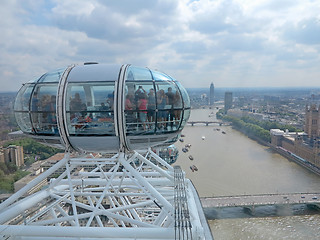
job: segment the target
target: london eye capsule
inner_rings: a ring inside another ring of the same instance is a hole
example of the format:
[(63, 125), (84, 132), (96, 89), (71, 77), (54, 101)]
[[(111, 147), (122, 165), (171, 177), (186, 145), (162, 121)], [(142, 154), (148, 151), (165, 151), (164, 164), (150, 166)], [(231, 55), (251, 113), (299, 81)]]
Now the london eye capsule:
[(93, 152), (114, 152), (120, 149), (127, 150), (138, 150), (165, 144), (169, 145), (178, 138), (179, 134), (188, 120), (190, 113), (190, 101), (187, 93), (180, 83), (165, 73), (131, 65), (113, 65), (90, 63), (86, 63), (82, 65), (74, 65), (46, 73), (39, 78), (24, 84), (17, 94), (14, 107), (15, 116), (18, 124), (23, 133), (52, 146), (80, 151)]

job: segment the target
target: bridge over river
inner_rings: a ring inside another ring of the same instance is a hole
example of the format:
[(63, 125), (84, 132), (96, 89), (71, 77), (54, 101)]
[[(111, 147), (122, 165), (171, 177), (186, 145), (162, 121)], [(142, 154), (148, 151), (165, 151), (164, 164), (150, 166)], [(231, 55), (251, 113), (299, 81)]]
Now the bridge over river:
[(216, 124), (220, 126), (225, 125), (223, 126), (228, 126), (231, 124), (227, 122), (215, 121), (189, 121), (186, 123), (192, 126), (197, 125), (203, 125), (207, 126), (212, 124)]
[(203, 208), (215, 208), (238, 207), (242, 207), (254, 214), (255, 207), (261, 206), (274, 205), (279, 206), (301, 204), (305, 204), (310, 207), (316, 209), (320, 210), (320, 193), (294, 193), (290, 194), (271, 194), (249, 195), (230, 196), (220, 197), (202, 197), (201, 201)]

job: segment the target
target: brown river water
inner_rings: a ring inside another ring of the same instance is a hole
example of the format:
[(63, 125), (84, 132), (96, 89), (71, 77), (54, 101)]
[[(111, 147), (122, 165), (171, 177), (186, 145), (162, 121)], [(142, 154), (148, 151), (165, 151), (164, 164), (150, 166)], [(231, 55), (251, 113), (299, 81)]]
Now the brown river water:
[[(182, 132), (185, 136), (183, 143), (178, 142), (174, 145), (180, 150), (178, 161), (174, 164), (180, 165), (186, 173), (187, 178), (191, 179), (199, 193), (200, 197), (209, 196), (227, 196), (272, 193), (320, 193), (320, 177), (279, 155), (268, 148), (257, 143), (241, 133), (228, 126), (208, 125), (210, 126), (199, 125), (193, 126), (187, 125)], [(228, 209), (222, 219), (208, 220), (215, 240), (242, 239), (296, 239), (320, 239), (320, 215), (316, 214), (310, 215), (304, 214), (296, 216), (243, 217), (238, 209)], [(196, 109), (191, 112), (190, 121), (215, 121), (215, 110), (209, 109)], [(182, 147), (187, 143), (191, 144), (190, 152), (186, 153), (181, 152)], [(200, 169), (195, 173), (189, 169), (193, 163)], [(189, 160), (188, 155), (193, 155), (194, 161)], [(262, 211), (275, 211), (267, 208)], [(223, 130), (227, 134), (222, 134)]]

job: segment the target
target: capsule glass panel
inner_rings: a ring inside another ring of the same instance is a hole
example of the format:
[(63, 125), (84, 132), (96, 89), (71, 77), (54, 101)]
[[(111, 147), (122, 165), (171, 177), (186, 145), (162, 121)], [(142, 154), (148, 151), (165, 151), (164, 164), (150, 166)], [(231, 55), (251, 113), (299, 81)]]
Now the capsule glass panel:
[(31, 100), (31, 114), (32, 124), (34, 129), (36, 133), (41, 134), (54, 135), (58, 135), (58, 131), (56, 113), (56, 97), (58, 84), (54, 84), (50, 83), (51, 84), (38, 84), (35, 88)]
[(14, 109), (16, 111), (29, 111), (30, 101), (30, 97), (33, 90), (34, 86), (33, 84), (26, 84), (20, 89), (15, 100)]
[(155, 80), (168, 81), (168, 80), (172, 81), (173, 79), (164, 73), (155, 71), (152, 71), (153, 79)]
[(181, 84), (182, 83), (177, 82), (176, 83), (180, 90), (182, 97), (185, 110), (186, 109), (190, 108), (191, 106), (190, 99), (188, 94), (186, 90)]
[(126, 127), (126, 131), (127, 135), (155, 134), (156, 99), (153, 82), (151, 81), (129, 81), (131, 82), (126, 82), (126, 86), (125, 90), (126, 94), (125, 99), (125, 107)]
[(183, 86), (178, 82), (176, 82), (177, 86), (178, 86), (181, 93), (182, 100), (183, 106), (183, 110), (180, 114), (180, 118), (181, 116), (183, 119), (179, 128), (181, 131), (183, 128), (186, 124), (190, 116), (190, 109), (191, 107), (189, 95), (188, 96), (187, 92)]
[(25, 84), (20, 90), (17, 95), (14, 106), (15, 114), (15, 116), (17, 123), (23, 132), (29, 133), (33, 133), (30, 117), (29, 111), (30, 105), (30, 97), (33, 90), (34, 86), (33, 84)]
[(85, 135), (102, 135), (115, 136), (114, 117), (114, 82), (92, 82), (90, 83), (69, 83), (67, 90), (67, 100), (66, 105), (67, 123), (69, 134), (78, 136)]
[(186, 124), (190, 116), (191, 110), (189, 109), (185, 109), (183, 112), (183, 119), (180, 127), (181, 131)]
[(55, 82), (59, 82), (59, 81), (62, 76), (62, 75), (65, 70), (65, 68), (61, 68), (56, 70), (55, 70), (47, 73), (42, 76), (41, 77), (38, 82), (39, 83), (44, 83)]
[(151, 73), (149, 69), (145, 68), (137, 67), (133, 66), (129, 66), (127, 70), (127, 75), (126, 77), (127, 81), (142, 80), (151, 80), (153, 79)]
[(157, 128), (159, 133), (175, 131), (179, 129), (181, 119), (182, 101), (181, 95), (179, 90), (174, 82), (170, 81), (156, 81), (155, 86), (157, 98)]
[(36, 78), (29, 81), (28, 80), (28, 84), (34, 83), (38, 82), (38, 81), (43, 75), (39, 78)]
[(15, 112), (15, 117), (18, 125), (22, 131), (27, 133), (31, 133), (33, 132), (31, 124), (30, 117), (29, 113), (25, 112)]

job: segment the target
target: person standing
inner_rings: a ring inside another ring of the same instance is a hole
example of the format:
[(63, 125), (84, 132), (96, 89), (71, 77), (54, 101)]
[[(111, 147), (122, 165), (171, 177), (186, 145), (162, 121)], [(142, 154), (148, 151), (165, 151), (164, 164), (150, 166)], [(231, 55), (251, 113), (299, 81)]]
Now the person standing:
[(148, 103), (147, 98), (147, 94), (144, 92), (139, 94), (138, 105), (139, 114), (139, 118), (143, 126), (143, 130), (146, 131), (147, 129), (146, 123), (147, 117), (147, 105)]
[(148, 96), (148, 107), (147, 107), (148, 109), (147, 114), (148, 118), (148, 122), (150, 122), (150, 123), (155, 121), (155, 116), (156, 102), (154, 90), (152, 87), (149, 91)]
[(167, 97), (163, 89), (160, 89), (158, 93), (157, 94), (158, 113), (157, 118), (158, 124), (158, 128), (160, 128), (161, 129), (166, 127), (167, 110), (166, 112), (165, 108), (167, 103)]
[(173, 106), (174, 108), (175, 95), (172, 91), (172, 88), (170, 87), (169, 86), (168, 91), (166, 94), (167, 98), (168, 98), (169, 112), (168, 120), (170, 123), (171, 131), (173, 126), (174, 113)]
[(177, 128), (180, 122), (182, 109), (182, 103), (180, 93), (181, 92), (177, 91), (176, 92), (174, 99), (174, 105), (173, 103), (174, 112), (175, 124)]

